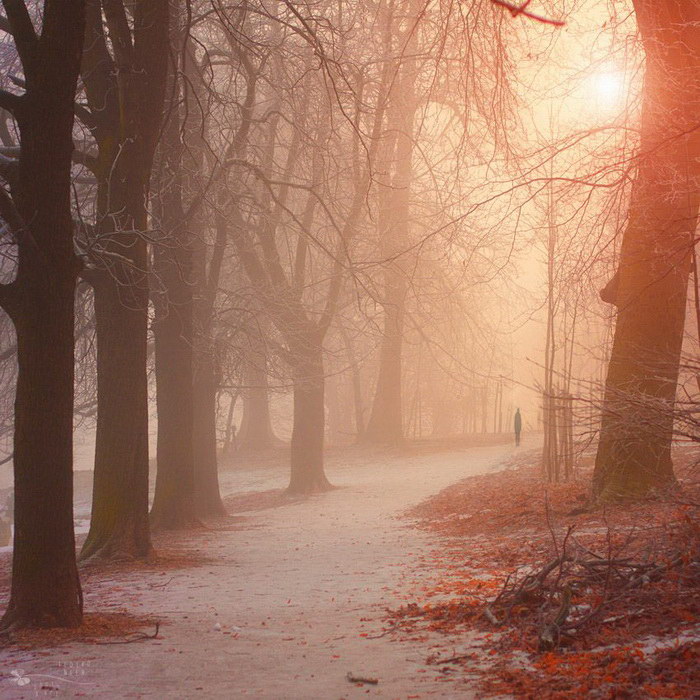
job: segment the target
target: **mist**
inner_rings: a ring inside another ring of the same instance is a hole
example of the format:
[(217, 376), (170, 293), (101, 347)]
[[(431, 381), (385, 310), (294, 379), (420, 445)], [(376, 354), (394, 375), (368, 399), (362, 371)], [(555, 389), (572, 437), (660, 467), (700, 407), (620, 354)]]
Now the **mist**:
[(312, 698), (546, 698), (694, 697), (698, 690), (700, 299), (696, 253), (700, 174), (700, 7), (670, 0), (3, 0), (0, 21), (0, 468), (0, 697)]

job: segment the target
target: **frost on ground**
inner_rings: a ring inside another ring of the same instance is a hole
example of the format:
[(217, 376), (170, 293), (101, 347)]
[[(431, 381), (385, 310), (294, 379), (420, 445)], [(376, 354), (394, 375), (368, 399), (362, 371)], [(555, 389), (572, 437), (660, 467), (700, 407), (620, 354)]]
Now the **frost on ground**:
[[(4, 647), (0, 696), (14, 699), (42, 697), (229, 698), (247, 696), (273, 699), (334, 700), (364, 697), (407, 698), (472, 696), (468, 683), (424, 662), (435, 651), (430, 640), (419, 637), (399, 643), (384, 621), (385, 609), (407, 601), (413, 590), (433, 574), (425, 566), (436, 537), (408, 526), (399, 516), (405, 509), (465, 477), (500, 469), (515, 448), (501, 445), (430, 453), (426, 450), (371, 454), (355, 449), (330, 456), (327, 473), (338, 489), (303, 500), (287, 501), (280, 494), (288, 479), (283, 456), (273, 465), (245, 469), (239, 466), (221, 475), (231, 514), (202, 530), (162, 535), (154, 541), (160, 555), (153, 562), (84, 568), (85, 612), (143, 621), (142, 635), (152, 636), (156, 620), (159, 624), (157, 638), (134, 640), (131, 627), (119, 638), (76, 637), (74, 641), (54, 640), (55, 647), (20, 643)], [(3, 604), (7, 599), (9, 560), (5, 554), (2, 581)]]
[[(546, 486), (540, 476), (538, 455), (531, 453), (495, 475), (471, 477), (430, 498), (407, 513), (421, 529), (442, 535), (442, 542), (424, 559), (424, 566), (433, 578), (414, 590), (409, 602), (393, 610), (389, 617), (399, 637), (410, 639), (440, 637), (444, 640), (427, 662), (476, 683), (487, 696), (506, 693), (517, 697), (580, 698), (696, 698), (700, 684), (700, 529), (698, 522), (700, 487), (697, 478), (697, 449), (677, 451), (676, 463), (681, 489), (640, 503), (593, 508), (586, 501), (591, 475), (584, 462), (577, 482)], [(467, 634), (474, 640), (468, 649), (458, 642)]]

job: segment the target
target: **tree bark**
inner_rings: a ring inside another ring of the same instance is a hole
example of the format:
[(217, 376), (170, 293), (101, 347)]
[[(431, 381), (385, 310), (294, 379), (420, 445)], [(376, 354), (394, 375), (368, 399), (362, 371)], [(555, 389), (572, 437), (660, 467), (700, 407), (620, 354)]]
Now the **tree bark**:
[(12, 202), (3, 189), (1, 215), (17, 241), (19, 258), (15, 282), (0, 286), (0, 302), (14, 322), (17, 338), (18, 376), (15, 403), (14, 462), (15, 529), (10, 600), (1, 623), (2, 628), (78, 626), (82, 619), (82, 594), (76, 565), (73, 523), (72, 447), (74, 380), (74, 296), (79, 265), (73, 250), (73, 228), (70, 203), (73, 110), (82, 41), (84, 4), (78, 0), (60, 3), (48, 0), (44, 3), (43, 26), (39, 37), (26, 27), (23, 3), (5, 3), (7, 18), (25, 71), (27, 93), (2, 107), (12, 107), (19, 129), (21, 149), (17, 182), (12, 185)]
[(177, 51), (177, 62), (171, 66), (168, 92), (170, 99), (168, 117), (160, 143), (157, 173), (158, 190), (154, 197), (155, 212), (160, 225), (160, 238), (153, 247), (156, 288), (152, 292), (155, 314), (153, 328), (155, 343), (155, 368), (158, 422), (156, 485), (150, 520), (153, 528), (172, 529), (192, 527), (199, 523), (195, 513), (194, 434), (194, 389), (193, 316), (194, 312), (193, 277), (193, 239), (183, 206), (183, 190), (187, 166), (199, 163), (185, 163), (182, 133), (192, 128), (184, 117), (178, 73), (185, 68), (179, 25), (172, 29), (172, 44)]
[(155, 269), (161, 289), (155, 302), (156, 316), (153, 328), (155, 343), (155, 371), (157, 394), (158, 427), (157, 450), (157, 471), (154, 500), (151, 512), (151, 527), (169, 529), (190, 527), (197, 524), (194, 502), (194, 447), (193, 443), (194, 411), (193, 336), (192, 327), (193, 299), (191, 281), (191, 248), (186, 231), (179, 230), (176, 215), (183, 212), (178, 194), (163, 196), (164, 226), (164, 239), (154, 251)]
[[(387, 111), (388, 119), (387, 132), (396, 145), (387, 147), (388, 168), (394, 170), (390, 186), (383, 186), (379, 199), (382, 254), (387, 259), (384, 283), (384, 322), (377, 385), (371, 413), (364, 435), (366, 441), (376, 443), (394, 443), (403, 439), (402, 372), (402, 357), (407, 277), (405, 262), (405, 249), (408, 245), (410, 224), (410, 190), (413, 179), (414, 120), (418, 104), (415, 89), (417, 74), (416, 60), (411, 55), (416, 45), (418, 31), (410, 35), (405, 49), (409, 56), (401, 64), (393, 101)], [(418, 13), (417, 3), (411, 3), (411, 13)]]
[(645, 496), (653, 489), (665, 488), (675, 483), (671, 457), (674, 406), (683, 334), (691, 251), (698, 212), (698, 147), (697, 124), (700, 119), (700, 94), (698, 83), (700, 32), (700, 9), (687, 3), (635, 0), (635, 8), (647, 58), (639, 163), (632, 191), (628, 224), (624, 232), (616, 284), (606, 287), (606, 295), (619, 308), (606, 383), (601, 430), (593, 482), (594, 493), (599, 501)]
[(359, 364), (356, 358), (353, 340), (347, 330), (343, 328), (341, 331), (351, 372), (354, 413), (355, 430), (358, 441), (363, 439), (365, 430), (364, 419), (364, 411), (362, 391), (362, 381)]
[(196, 514), (200, 517), (207, 517), (226, 514), (220, 493), (218, 474), (217, 442), (216, 433), (216, 401), (219, 382), (217, 376), (215, 359), (212, 353), (199, 348), (195, 360), (194, 405), (194, 466), (195, 480), (194, 493)]
[(220, 382), (215, 343), (213, 336), (214, 310), (224, 252), (226, 247), (228, 229), (222, 215), (216, 214), (216, 236), (208, 269), (206, 245), (201, 235), (194, 240), (194, 273), (195, 289), (194, 312), (195, 323), (194, 332), (194, 417), (193, 430), (195, 486), (194, 490), (196, 514), (201, 517), (222, 515), (226, 512), (221, 498), (218, 477), (217, 436), (216, 432), (217, 394)]
[(104, 236), (98, 259), (100, 269), (92, 271), (89, 279), (94, 285), (97, 338), (98, 409), (93, 499), (91, 527), (80, 557), (146, 558), (151, 550), (148, 522), (148, 386), (147, 382), (148, 270), (147, 243), (142, 233), (147, 229), (147, 209), (152, 163), (162, 119), (169, 40), (169, 0), (137, 0), (130, 5), (131, 24), (114, 22), (114, 17), (127, 11), (116, 2), (108, 28), (113, 52), (108, 49), (101, 4), (96, 0), (87, 0), (87, 23), (82, 71), (98, 150), (95, 173), (98, 180), (97, 231)]
[(102, 279), (95, 284), (95, 308), (97, 347), (97, 407), (98, 412), (92, 509), (90, 529), (81, 551), (81, 558), (99, 557), (119, 559), (146, 558), (152, 552), (148, 522), (148, 396), (146, 366), (147, 358), (147, 319), (143, 309), (147, 307), (147, 290), (137, 285), (120, 285), (111, 279)]
[(151, 524), (154, 529), (163, 528), (169, 529), (190, 527), (197, 524), (194, 496), (195, 485), (193, 432), (194, 422), (194, 387), (192, 341), (192, 295), (188, 280), (180, 278), (188, 263), (182, 259), (189, 254), (183, 249), (169, 247), (159, 253), (179, 260), (161, 261), (157, 266), (161, 273), (167, 292), (166, 307), (154, 325), (158, 423), (157, 456), (157, 473), (154, 500), (151, 512)]
[[(109, 180), (100, 184), (99, 199), (109, 203), (111, 212), (100, 219), (100, 229), (107, 235), (102, 269), (89, 271), (94, 293), (97, 351), (97, 420), (94, 479), (90, 528), (80, 554), (81, 559), (95, 557), (111, 559), (147, 558), (152, 550), (148, 522), (148, 476), (149, 472), (147, 348), (148, 314), (147, 244), (141, 236), (130, 232), (146, 230), (146, 183), (150, 175), (150, 165), (134, 155), (131, 144), (126, 145)], [(113, 261), (111, 255), (116, 252), (120, 257)]]
[(315, 328), (302, 335), (298, 333), (298, 339), (293, 350), (293, 369), (294, 416), (291, 443), (291, 477), (287, 492), (291, 494), (305, 494), (327, 490), (332, 488), (325, 475), (323, 454), (325, 426), (325, 413), (324, 392), (325, 382), (322, 343)]
[(274, 446), (277, 441), (272, 428), (270, 412), (267, 370), (267, 361), (263, 353), (257, 353), (252, 347), (244, 362), (244, 380), (245, 388), (243, 394), (243, 412), (240, 429), (238, 435), (237, 446), (239, 450), (256, 451), (268, 450)]
[(82, 600), (76, 564), (73, 524), (72, 444), (74, 291), (76, 266), (71, 274), (58, 272), (52, 280), (34, 280), (33, 284), (23, 285), (23, 304), (16, 321), (19, 369), (15, 405), (14, 463), (15, 479), (15, 526), (11, 599), (3, 620), (3, 627), (35, 627), (78, 626), (82, 617)]
[(380, 354), (378, 378), (372, 410), (364, 435), (366, 441), (376, 443), (396, 443), (403, 439), (402, 393), (402, 360), (404, 307), (406, 290), (406, 282), (401, 271), (390, 270), (386, 272), (384, 311), (384, 324)]

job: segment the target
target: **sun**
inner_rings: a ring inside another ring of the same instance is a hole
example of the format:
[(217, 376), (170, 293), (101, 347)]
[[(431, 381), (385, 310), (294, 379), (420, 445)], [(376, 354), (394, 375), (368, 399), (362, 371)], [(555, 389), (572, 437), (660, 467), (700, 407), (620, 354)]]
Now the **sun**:
[(624, 77), (621, 73), (613, 71), (607, 71), (596, 74), (592, 76), (592, 90), (594, 98), (598, 103), (602, 107), (612, 108), (620, 106), (624, 95), (625, 87)]

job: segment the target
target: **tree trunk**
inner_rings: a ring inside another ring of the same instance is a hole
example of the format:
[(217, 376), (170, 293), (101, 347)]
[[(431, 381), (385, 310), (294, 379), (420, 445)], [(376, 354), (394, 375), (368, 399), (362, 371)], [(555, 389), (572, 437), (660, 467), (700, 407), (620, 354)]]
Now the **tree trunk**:
[(200, 517), (223, 515), (225, 511), (221, 498), (218, 477), (217, 436), (217, 394), (220, 382), (213, 333), (214, 310), (224, 252), (226, 247), (228, 231), (224, 217), (218, 212), (215, 217), (216, 235), (208, 270), (206, 244), (202, 235), (195, 237), (193, 258), (195, 291), (194, 310), (194, 416), (193, 433), (195, 486), (194, 490), (196, 514)]
[(90, 530), (81, 552), (81, 558), (98, 557), (119, 559), (144, 558), (151, 553), (151, 545), (148, 521), (148, 476), (149, 472), (147, 358), (147, 290), (138, 285), (122, 285), (106, 276), (95, 285), (95, 309), (97, 344), (97, 400), (98, 410), (92, 512)]
[(381, 347), (378, 380), (371, 414), (364, 435), (367, 441), (375, 443), (396, 443), (403, 439), (402, 400), (402, 359), (404, 307), (406, 288), (406, 282), (401, 271), (388, 270), (386, 274), (384, 312), (384, 326)]
[[(402, 354), (407, 277), (405, 253), (410, 237), (410, 191), (413, 179), (412, 159), (414, 146), (414, 125), (417, 103), (415, 88), (417, 73), (415, 57), (408, 57), (401, 65), (392, 104), (388, 112), (388, 131), (395, 140), (395, 147), (387, 146), (388, 170), (394, 170), (390, 185), (379, 191), (382, 252), (387, 261), (384, 283), (384, 324), (380, 356), (379, 372), (372, 410), (365, 433), (365, 440), (376, 443), (394, 443), (403, 439), (402, 393)], [(411, 54), (416, 37), (411, 36), (406, 49)], [(413, 12), (418, 10), (414, 2)]]
[(82, 599), (76, 563), (73, 523), (72, 445), (74, 293), (75, 275), (63, 279), (39, 280), (23, 289), (23, 308), (16, 320), (18, 372), (15, 408), (14, 461), (15, 485), (15, 529), (10, 603), (3, 619), (3, 627), (51, 627), (80, 625), (82, 615)]
[(606, 296), (619, 308), (606, 384), (601, 429), (593, 482), (595, 496), (602, 501), (647, 495), (652, 489), (664, 488), (675, 483), (671, 458), (674, 401), (678, 379), (691, 251), (698, 212), (698, 139), (696, 126), (700, 117), (700, 94), (697, 86), (700, 9), (689, 3), (636, 0), (635, 7), (647, 57), (641, 148), (638, 168), (633, 187), (628, 224), (624, 232), (616, 283), (606, 288)]
[[(73, 487), (72, 480), (74, 372), (74, 295), (79, 265), (74, 252), (70, 197), (73, 111), (83, 35), (84, 3), (77, 0), (63, 3), (45, 2), (41, 35), (31, 42), (17, 40), (27, 85), (23, 98), (4, 98), (2, 106), (13, 111), (19, 128), (20, 151), (17, 181), (12, 183), (12, 200), (3, 188), (2, 217), (17, 242), (19, 256), (15, 282), (0, 286), (0, 301), (16, 327), (18, 370), (15, 404), (14, 449), (14, 501), (15, 526), (10, 601), (1, 623), (2, 628), (79, 626), (82, 619), (82, 594), (76, 565), (73, 520)], [(11, 33), (21, 37), (25, 29), (23, 12), (15, 4), (5, 3)]]
[[(97, 417), (94, 479), (90, 528), (80, 554), (81, 559), (91, 558), (122, 559), (147, 558), (152, 550), (148, 520), (149, 454), (147, 347), (149, 293), (147, 244), (141, 235), (132, 231), (145, 231), (147, 223), (146, 205), (147, 183), (150, 176), (150, 163), (144, 163), (131, 144), (126, 146), (110, 178), (98, 184), (98, 211), (112, 211), (101, 216), (98, 227), (106, 240), (102, 269), (89, 271), (94, 293), (97, 355)], [(116, 253), (120, 256), (113, 261), (111, 253)]]
[(364, 410), (362, 392), (362, 383), (359, 364), (357, 361), (354, 348), (354, 344), (347, 329), (343, 328), (341, 331), (351, 372), (354, 410), (355, 431), (358, 440), (362, 440), (365, 432), (364, 417)]
[(212, 352), (199, 348), (195, 360), (194, 407), (194, 459), (195, 481), (194, 493), (196, 514), (201, 517), (224, 515), (226, 512), (221, 498), (218, 477), (217, 443), (216, 434), (216, 402), (218, 383), (214, 356)]
[(267, 362), (264, 354), (256, 352), (253, 357), (247, 356), (244, 362), (244, 380), (245, 388), (243, 394), (243, 414), (237, 444), (239, 450), (258, 451), (269, 449), (274, 446), (277, 441), (272, 428), (269, 404), (269, 396), (267, 370)]
[(147, 244), (143, 234), (147, 228), (147, 209), (153, 156), (161, 128), (169, 48), (169, 0), (134, 0), (129, 7), (128, 43), (133, 50), (120, 52), (118, 66), (113, 57), (115, 43), (123, 42), (123, 37), (111, 36), (112, 51), (108, 48), (101, 2), (88, 0), (82, 73), (99, 153), (95, 170), (98, 181), (96, 221), (100, 239), (94, 246), (102, 268), (89, 275), (95, 291), (98, 403), (94, 484), (91, 526), (80, 557), (145, 558), (151, 551), (148, 517), (148, 386), (147, 382), (148, 276)]
[[(181, 60), (170, 71), (168, 116), (160, 143), (157, 173), (157, 190), (154, 196), (154, 216), (159, 222), (160, 237), (153, 247), (155, 282), (152, 296), (155, 312), (154, 330), (158, 426), (157, 449), (157, 470), (154, 499), (150, 519), (153, 528), (168, 529), (186, 528), (197, 525), (194, 494), (195, 485), (193, 431), (194, 415), (194, 381), (193, 324), (194, 306), (193, 283), (193, 239), (183, 207), (185, 172), (199, 163), (185, 162), (182, 129), (187, 135), (191, 127), (181, 113), (179, 82), (176, 69), (185, 69)], [(179, 28), (176, 18), (172, 31), (172, 44), (181, 56)]]
[(294, 350), (293, 382), (294, 404), (293, 428), (291, 442), (291, 477), (287, 492), (291, 494), (306, 494), (330, 489), (331, 485), (325, 476), (323, 451), (324, 447), (325, 417), (324, 392), (325, 382), (322, 343), (311, 330), (302, 337), (306, 342), (298, 343)]
[(221, 452), (222, 457), (229, 457), (237, 448), (237, 427), (233, 421), (236, 403), (239, 395), (238, 391), (229, 394), (229, 400), (224, 431), (224, 437)]
[(157, 311), (154, 326), (158, 424), (157, 455), (157, 472), (154, 499), (151, 514), (151, 527), (168, 529), (190, 527), (197, 524), (194, 501), (195, 486), (193, 432), (194, 414), (193, 338), (192, 329), (192, 289), (190, 280), (191, 256), (188, 242), (175, 229), (169, 229), (164, 245), (159, 245), (155, 253), (155, 268), (164, 289), (164, 298), (155, 304)]

